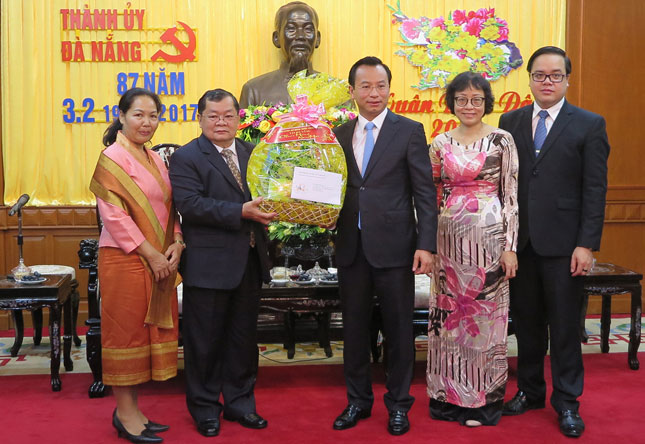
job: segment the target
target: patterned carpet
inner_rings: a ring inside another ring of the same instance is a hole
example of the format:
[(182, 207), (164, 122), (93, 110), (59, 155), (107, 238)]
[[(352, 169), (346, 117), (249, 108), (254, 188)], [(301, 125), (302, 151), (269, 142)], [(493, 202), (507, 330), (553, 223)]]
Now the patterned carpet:
[[(0, 337), (0, 376), (10, 375), (49, 374), (50, 361), (49, 357), (50, 345), (49, 338), (45, 336), (39, 346), (34, 346), (32, 338), (25, 337), (23, 344), (17, 357), (11, 357), (9, 349), (13, 344), (13, 337)], [(326, 364), (342, 364), (343, 341), (336, 341), (331, 343), (333, 356), (328, 358), (317, 343), (297, 343), (294, 359), (288, 359), (286, 351), (281, 344), (259, 344), (260, 356), (259, 360), (260, 366), (272, 366)], [(610, 353), (626, 353), (628, 348), (630, 322), (629, 318), (612, 318), (609, 341)], [(589, 335), (589, 340), (587, 344), (583, 344), (583, 353), (600, 353), (600, 319), (593, 318), (586, 321), (586, 328)], [(86, 360), (86, 344), (85, 337), (81, 335), (82, 343), (80, 347), (72, 346), (72, 358), (74, 365), (74, 373), (91, 373)], [(420, 336), (416, 339), (417, 361), (425, 361), (427, 348), (426, 337)], [(509, 349), (508, 356), (517, 356), (515, 336), (510, 336), (508, 344)], [(183, 348), (179, 349), (180, 368), (183, 368)], [(61, 375), (66, 372), (61, 364)], [(641, 341), (645, 342), (645, 334)]]

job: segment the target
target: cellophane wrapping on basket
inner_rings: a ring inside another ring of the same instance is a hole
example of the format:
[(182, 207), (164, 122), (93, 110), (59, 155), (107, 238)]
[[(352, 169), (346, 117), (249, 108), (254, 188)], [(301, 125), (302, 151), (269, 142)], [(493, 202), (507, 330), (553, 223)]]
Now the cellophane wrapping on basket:
[(294, 75), (288, 83), (287, 89), (291, 98), (295, 101), (298, 96), (306, 95), (311, 103), (317, 105), (321, 104), (328, 110), (333, 107), (336, 107), (351, 100), (351, 96), (349, 92), (349, 85), (347, 80), (339, 79), (322, 72), (307, 75), (307, 70), (302, 70)]
[[(306, 96), (298, 96), (293, 106), (292, 112), (282, 115), (279, 122), (273, 127), (254, 149), (250, 158), (247, 171), (247, 181), (253, 198), (264, 197), (260, 207), (264, 212), (274, 212), (278, 214), (277, 220), (281, 221), (323, 226), (333, 225), (337, 220), (345, 194), (347, 178), (347, 170), (344, 153), (330, 127), (320, 119), (325, 110), (322, 105), (308, 105)], [(325, 171), (341, 175), (341, 192), (339, 205), (292, 198), (292, 181), (296, 167)]]

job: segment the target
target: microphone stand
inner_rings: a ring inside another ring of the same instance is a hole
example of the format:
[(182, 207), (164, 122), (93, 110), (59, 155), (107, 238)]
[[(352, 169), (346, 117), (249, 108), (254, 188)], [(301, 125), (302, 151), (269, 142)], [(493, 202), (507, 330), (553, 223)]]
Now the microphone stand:
[(18, 231), (17, 242), (19, 249), (19, 263), (16, 267), (12, 269), (12, 273), (15, 279), (18, 280), (22, 279), (23, 276), (29, 275), (31, 270), (25, 266), (23, 256), (23, 245), (22, 222), (22, 210), (18, 208)]

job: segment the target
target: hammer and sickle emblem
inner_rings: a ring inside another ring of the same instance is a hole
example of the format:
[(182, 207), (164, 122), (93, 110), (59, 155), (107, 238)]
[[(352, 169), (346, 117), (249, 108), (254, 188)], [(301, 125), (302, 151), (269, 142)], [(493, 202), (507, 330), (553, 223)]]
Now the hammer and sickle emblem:
[(164, 43), (170, 43), (178, 50), (178, 54), (174, 55), (168, 54), (161, 50), (158, 50), (151, 58), (152, 62), (160, 58), (171, 63), (179, 63), (185, 61), (191, 61), (195, 59), (196, 39), (194, 31), (185, 23), (177, 21), (188, 35), (189, 41), (187, 46), (183, 44), (176, 35), (178, 30), (177, 27), (173, 27), (166, 30), (160, 37)]

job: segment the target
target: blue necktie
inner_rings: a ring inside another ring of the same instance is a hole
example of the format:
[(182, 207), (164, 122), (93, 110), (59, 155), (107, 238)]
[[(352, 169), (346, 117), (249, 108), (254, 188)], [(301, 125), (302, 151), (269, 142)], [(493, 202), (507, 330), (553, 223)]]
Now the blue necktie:
[(364, 177), (374, 146), (374, 139), (372, 130), (375, 128), (375, 124), (372, 122), (368, 122), (365, 126), (366, 133), (366, 137), (364, 147), (363, 159), (362, 164), (362, 176)]
[[(372, 130), (375, 128), (375, 124), (373, 122), (369, 122), (365, 125), (366, 135), (363, 157), (361, 173), (364, 178), (366, 170), (374, 147), (374, 139)], [(361, 222), (360, 213), (359, 211), (358, 220), (358, 226), (361, 230)]]
[(547, 131), (545, 123), (546, 119), (550, 114), (545, 110), (541, 110), (538, 114), (539, 118), (536, 128), (534, 138), (534, 145), (535, 149), (536, 157), (538, 156), (543, 145), (547, 135)]

